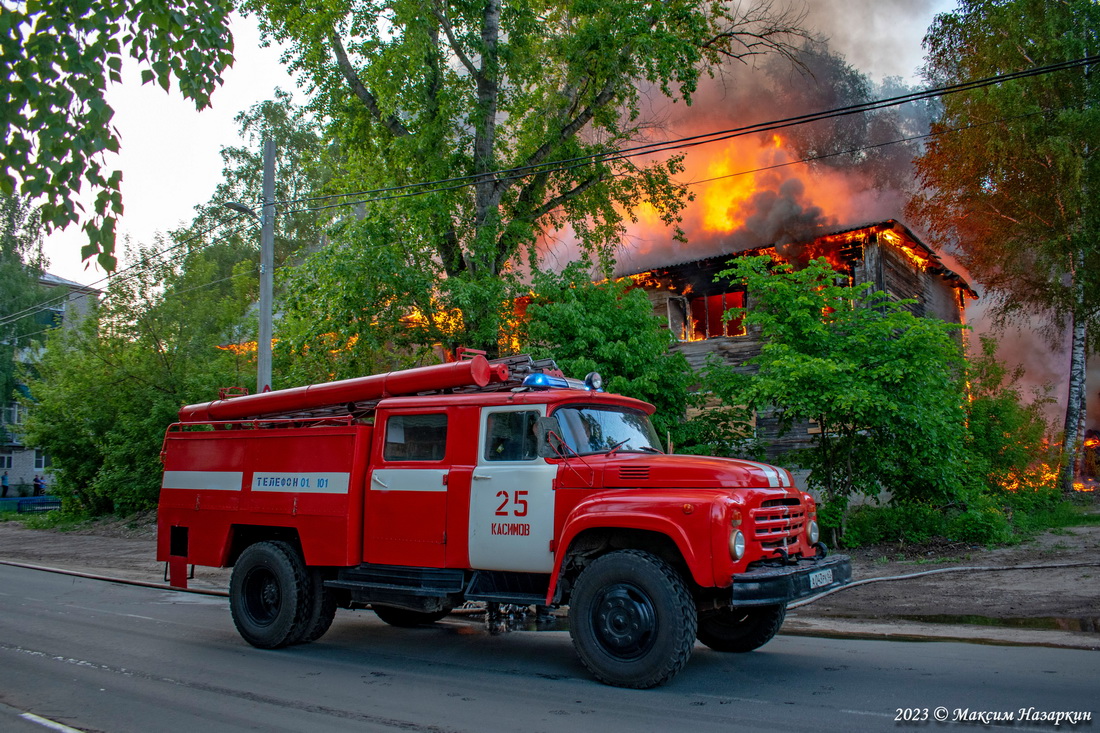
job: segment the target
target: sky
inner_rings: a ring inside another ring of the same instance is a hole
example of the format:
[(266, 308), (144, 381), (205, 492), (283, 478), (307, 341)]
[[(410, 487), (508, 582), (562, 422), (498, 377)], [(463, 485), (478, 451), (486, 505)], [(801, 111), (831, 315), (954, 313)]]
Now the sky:
[[(256, 20), (235, 15), (232, 24), (236, 50), (235, 64), (224, 74), (225, 83), (213, 93), (211, 107), (200, 113), (173, 88), (171, 94), (152, 84), (142, 86), (137, 65), (124, 68), (124, 83), (110, 88), (108, 100), (116, 112), (114, 122), (121, 135), (121, 153), (106, 162), (123, 172), (122, 192), (125, 211), (119, 222), (119, 254), (127, 234), (137, 242), (152, 243), (158, 232), (164, 232), (191, 220), (195, 206), (207, 201), (221, 179), (220, 148), (242, 144), (233, 117), (255, 104), (271, 98), (275, 89), (296, 90), (295, 82), (280, 63), (278, 49), (262, 47)], [(832, 47), (877, 80), (892, 75), (913, 79), (921, 60), (920, 42), (935, 13), (950, 9), (949, 0), (807, 0), (808, 18), (815, 29), (832, 38)], [(94, 265), (81, 262), (82, 231), (76, 225), (49, 236), (45, 242), (51, 273), (84, 284), (96, 284), (105, 274)], [(861, 32), (850, 32), (855, 23)]]
[[(262, 47), (256, 21), (234, 14), (232, 26), (236, 50), (236, 62), (224, 75), (224, 84), (213, 93), (211, 106), (200, 112), (173, 87), (170, 94), (154, 84), (141, 85), (139, 68), (135, 62), (124, 67), (122, 85), (111, 85), (107, 99), (115, 111), (114, 123), (121, 137), (121, 153), (106, 160), (109, 168), (121, 170), (124, 213), (119, 222), (118, 250), (121, 255), (126, 234), (138, 242), (151, 243), (158, 232), (165, 232), (193, 219), (194, 207), (207, 201), (221, 180), (222, 164), (220, 149), (242, 144), (234, 117), (255, 104), (273, 98), (275, 89), (296, 90), (295, 81), (280, 63), (278, 49)], [(47, 237), (45, 247), (50, 273), (84, 284), (93, 284), (106, 274), (92, 263), (86, 268), (80, 257), (80, 248), (85, 242), (80, 229), (75, 225)]]

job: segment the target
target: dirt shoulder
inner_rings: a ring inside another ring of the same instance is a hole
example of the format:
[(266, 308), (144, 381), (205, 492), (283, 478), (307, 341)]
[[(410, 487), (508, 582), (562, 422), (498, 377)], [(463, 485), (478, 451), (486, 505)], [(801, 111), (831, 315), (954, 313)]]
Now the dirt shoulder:
[[(837, 592), (790, 612), (783, 633), (863, 637), (964, 639), (995, 643), (1051, 645), (1100, 650), (1100, 526), (1092, 525), (1048, 532), (1020, 545), (992, 550), (955, 543), (914, 547), (884, 546), (851, 552), (854, 580), (919, 575), (907, 579), (863, 584)], [(134, 518), (101, 520), (71, 531), (31, 530), (16, 521), (0, 521), (0, 560), (149, 582), (164, 582), (164, 565), (155, 561), (156, 518), (152, 513)], [(228, 585), (229, 570), (198, 567), (190, 584), (192, 588), (225, 590)], [(998, 570), (971, 570), (920, 575), (929, 571), (979, 566)], [(1036, 565), (1057, 567), (1010, 569)]]

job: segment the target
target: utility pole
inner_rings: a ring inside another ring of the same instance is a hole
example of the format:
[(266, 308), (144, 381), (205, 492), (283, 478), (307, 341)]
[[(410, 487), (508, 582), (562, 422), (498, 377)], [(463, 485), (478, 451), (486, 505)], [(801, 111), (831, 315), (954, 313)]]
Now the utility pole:
[(257, 357), (258, 370), (257, 377), (257, 394), (271, 389), (272, 377), (273, 299), (274, 243), (274, 224), (276, 212), (274, 199), (275, 141), (271, 139), (265, 139), (263, 143), (263, 172), (262, 187), (263, 203), (261, 221), (260, 291), (259, 304), (259, 329)]

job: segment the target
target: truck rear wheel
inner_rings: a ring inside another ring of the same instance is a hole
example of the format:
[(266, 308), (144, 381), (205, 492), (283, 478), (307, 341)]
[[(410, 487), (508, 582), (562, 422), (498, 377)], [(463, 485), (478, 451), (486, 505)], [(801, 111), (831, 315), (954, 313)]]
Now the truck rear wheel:
[(309, 643), (318, 639), (329, 629), (335, 617), (337, 602), (335, 594), (331, 590), (324, 588), (324, 578), (320, 570), (315, 568), (309, 570), (308, 576), (310, 584), (307, 600), (306, 616), (303, 618), (298, 638), (291, 643)]
[(576, 582), (570, 601), (570, 632), (577, 652), (582, 662), (598, 680), (611, 685), (642, 689), (656, 686), (673, 677), (687, 662), (694, 644), (697, 627), (697, 616), (694, 602), (679, 574), (663, 560), (649, 553), (631, 550), (610, 553), (596, 559), (582, 571)]
[(419, 611), (389, 606), (372, 604), (371, 608), (380, 619), (390, 625), (407, 628), (435, 623), (450, 614), (451, 609), (447, 608), (431, 612)]
[(309, 581), (303, 561), (297, 551), (284, 541), (258, 542), (246, 548), (235, 563), (230, 582), (230, 607), (235, 626), (245, 641), (259, 648), (270, 649), (283, 647), (302, 638), (303, 628), (310, 610)]
[(715, 651), (740, 653), (752, 651), (762, 646), (773, 638), (779, 630), (785, 618), (786, 605), (741, 608), (726, 608), (700, 615), (698, 625), (698, 640)]

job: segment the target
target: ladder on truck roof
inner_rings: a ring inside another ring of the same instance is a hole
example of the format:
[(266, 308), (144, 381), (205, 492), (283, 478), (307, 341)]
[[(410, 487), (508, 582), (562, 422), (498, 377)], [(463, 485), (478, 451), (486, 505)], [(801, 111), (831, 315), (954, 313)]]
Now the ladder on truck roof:
[(274, 427), (296, 421), (339, 418), (350, 419), (368, 419), (380, 401), (392, 397), (497, 392), (519, 388), (526, 377), (536, 373), (563, 376), (553, 359), (536, 360), (526, 354), (487, 360), (483, 352), (460, 348), (459, 361), (327, 383), (267, 392), (251, 395), (222, 391), (222, 398), (211, 402), (185, 406), (179, 412), (180, 424), (244, 423)]

